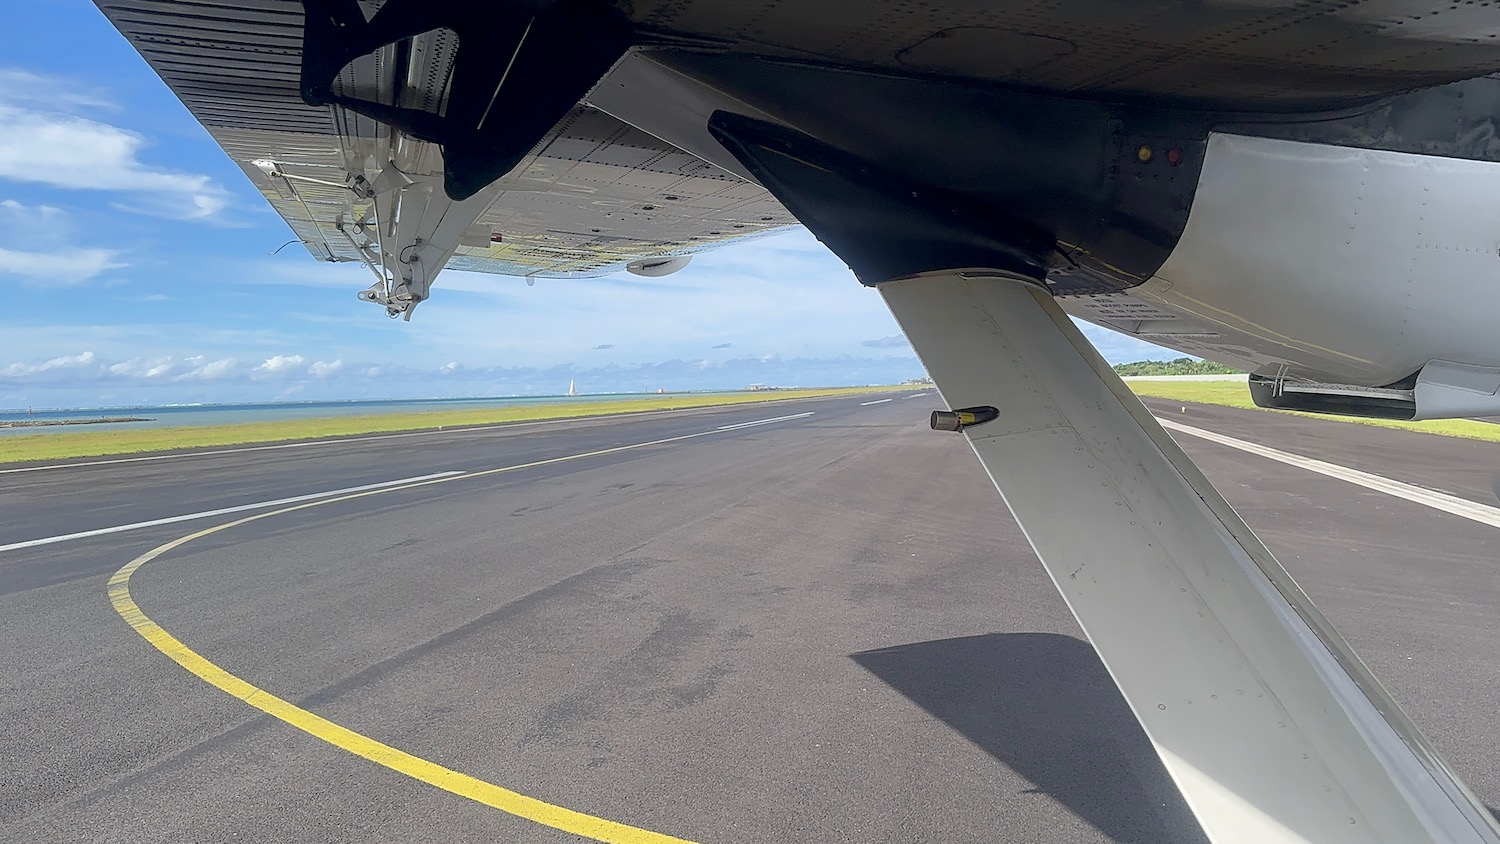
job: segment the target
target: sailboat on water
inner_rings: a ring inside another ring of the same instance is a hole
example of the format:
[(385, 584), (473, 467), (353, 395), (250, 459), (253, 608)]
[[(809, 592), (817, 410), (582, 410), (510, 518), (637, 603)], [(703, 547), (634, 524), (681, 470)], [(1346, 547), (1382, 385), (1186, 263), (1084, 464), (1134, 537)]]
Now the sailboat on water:
[(577, 396), (578, 394), (576, 387), (575, 379), (570, 379), (570, 382), (568, 390), (567, 395), (571, 397)]

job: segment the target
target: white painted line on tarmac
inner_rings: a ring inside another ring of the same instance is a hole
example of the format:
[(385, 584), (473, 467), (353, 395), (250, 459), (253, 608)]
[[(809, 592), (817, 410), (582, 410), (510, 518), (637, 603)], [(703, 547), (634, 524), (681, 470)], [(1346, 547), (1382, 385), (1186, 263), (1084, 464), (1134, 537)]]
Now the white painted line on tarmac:
[(260, 509), (277, 507), (348, 495), (369, 494), (373, 491), (406, 485), (416, 486), (442, 482), (460, 477), (475, 478), (582, 459), (693, 439), (748, 427), (806, 418), (816, 414), (811, 412), (758, 420), (677, 436), (497, 468), (467, 471), (448, 471), (274, 500), (236, 506), (19, 542), (0, 546), (0, 552), (23, 549), (199, 519)]
[(709, 411), (742, 409), (746, 403), (725, 405), (709, 405), (688, 408), (585, 416), (450, 427), (446, 430), (441, 428), (348, 437), (336, 437), (296, 442), (246, 446), (209, 450), (194, 450), (142, 456), (113, 458), (8, 468), (0, 468), (0, 475), (63, 469), (224, 455), (253, 452), (366, 442), (435, 435), (452, 435), (545, 425), (565, 422), (620, 419), (624, 418), (639, 419), (684, 411), (700, 410)]
[(751, 421), (718, 427), (714, 430), (721, 431), (727, 431), (780, 422), (787, 421), (809, 417), (816, 414), (814, 411), (797, 414)]
[(19, 542), (0, 546), (0, 552), (22, 549), (182, 522), (266, 508), (270, 508), (371, 490), (466, 474), (462, 471), (446, 471), (431, 474), (303, 495), (145, 521)]
[(882, 399), (860, 403), (860, 406), (868, 406), (891, 402), (894, 400), (890, 398)]
[(1459, 497), (1409, 484), (1366, 472), (1287, 452), (1158, 417), (1158, 421), (1166, 428), (1280, 462), (1381, 492), (1489, 526), (1500, 528), (1500, 508), (1478, 503)]
[(921, 398), (929, 395), (930, 394), (925, 392), (923, 393), (914, 394), (903, 397), (906, 399)]

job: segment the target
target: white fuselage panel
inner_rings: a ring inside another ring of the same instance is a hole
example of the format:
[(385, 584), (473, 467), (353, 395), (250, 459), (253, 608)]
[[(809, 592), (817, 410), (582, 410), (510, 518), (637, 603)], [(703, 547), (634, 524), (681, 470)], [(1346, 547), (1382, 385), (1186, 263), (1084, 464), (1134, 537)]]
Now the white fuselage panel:
[(1214, 133), (1209, 141), (1199, 186), (1183, 237), (1153, 279), (1123, 295), (1063, 299), (1062, 305), (1076, 316), (1190, 353), (1255, 370), (1287, 369), (1288, 374), (1319, 380), (1375, 386), (1399, 381), (1434, 359), (1480, 366), (1500, 366), (1500, 341), (1493, 305), (1500, 300), (1500, 164)]

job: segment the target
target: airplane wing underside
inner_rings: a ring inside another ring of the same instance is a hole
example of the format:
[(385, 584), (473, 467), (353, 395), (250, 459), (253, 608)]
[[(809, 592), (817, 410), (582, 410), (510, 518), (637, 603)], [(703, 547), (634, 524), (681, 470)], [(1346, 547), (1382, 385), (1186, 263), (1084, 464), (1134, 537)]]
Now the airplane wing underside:
[[(410, 312), (393, 298), (394, 287), (415, 281), (419, 302), (436, 271), (412, 279), (411, 263), (517, 276), (592, 277), (619, 271), (635, 261), (661, 264), (730, 241), (776, 232), (797, 222), (765, 190), (741, 177), (686, 153), (583, 103), (573, 107), (509, 174), (466, 203), (452, 203), (435, 188), (444, 168), (439, 148), (339, 105), (308, 106), (299, 94), (303, 9), (296, 0), (178, 3), (129, 0), (99, 5), (238, 165), (314, 257), (328, 262), (366, 262), (377, 275), (369, 299), (389, 298), (395, 312)], [(454, 61), (455, 39), (441, 29), (362, 58), (345, 68), (338, 83), (344, 90), (372, 92), (373, 98), (439, 108)], [(406, 70), (398, 86), (396, 65)]]
[[(547, 31), (526, 3), (475, 5), (456, 0), (98, 0), (98, 5), (215, 138), (316, 259), (368, 265), (373, 283), (360, 296), (408, 318), (444, 268), (519, 276), (591, 277), (627, 269), (658, 276), (680, 269), (694, 252), (795, 226), (799, 220), (705, 129), (710, 113), (724, 107), (858, 152), (873, 184), (937, 188), (951, 215), (1035, 222), (1056, 250), (1033, 263), (1069, 313), (1152, 342), (1252, 370), (1279, 385), (1290, 380), (1404, 390), (1429, 359), (1500, 368), (1500, 357), (1466, 355), (1457, 340), (1487, 328), (1447, 326), (1403, 347), (1383, 342), (1369, 328), (1378, 321), (1412, 322), (1398, 297), (1366, 294), (1404, 284), (1388, 261), (1356, 266), (1415, 220), (1351, 229), (1347, 257), (1321, 234), (1296, 249), (1284, 248), (1298, 211), (1326, 220), (1304, 197), (1266, 189), (1267, 202), (1244, 220), (1219, 221), (1210, 200), (1229, 145), (1208, 140), (1219, 131), (1356, 150), (1348, 184), (1316, 185), (1277, 162), (1319, 159), (1318, 147), (1276, 146), (1269, 178), (1321, 192), (1344, 191), (1346, 208), (1364, 194), (1355, 169), (1422, 170), (1422, 156), (1500, 164), (1494, 133), (1500, 21), (1473, 3), (1438, 9), (1422, 3), (1130, 3), (1072, 0), (1011, 4), (1004, 15), (962, 0), (906, 5), (652, 0), (623, 7), (600, 0), (552, 0), (562, 19), (598, 18), (603, 36)], [(507, 99), (512, 69), (535, 89), (559, 82), (535, 135), (522, 118), (538, 98)], [(1472, 296), (1476, 265), (1434, 267), (1424, 284), (1455, 286), (1447, 298)], [(565, 64), (590, 54), (604, 79), (567, 87)], [(498, 78), (464, 88), (464, 43)], [(513, 147), (498, 163), (459, 154), (477, 143)], [(1439, 165), (1475, 185), (1492, 177), (1488, 168)], [(306, 9), (338, 23), (333, 34), (305, 31)], [(1319, 302), (1343, 302), (1344, 324), (1313, 316)], [(384, 35), (340, 36), (384, 20), (395, 22)], [(1488, 253), (1478, 230), (1453, 254)], [(1227, 251), (1237, 241), (1255, 253), (1243, 262)], [(308, 80), (322, 61), (327, 91)], [(1475, 221), (1471, 208), (1454, 208), (1454, 220)]]

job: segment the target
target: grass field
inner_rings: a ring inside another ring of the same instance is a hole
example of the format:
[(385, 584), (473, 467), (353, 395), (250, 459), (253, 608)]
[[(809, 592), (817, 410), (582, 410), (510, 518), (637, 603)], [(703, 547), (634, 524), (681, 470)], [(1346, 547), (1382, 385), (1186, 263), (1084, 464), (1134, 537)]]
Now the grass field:
[[(680, 409), (865, 393), (883, 390), (916, 389), (909, 387), (863, 387), (740, 393), (736, 394), (651, 396), (614, 401), (540, 406), (371, 415), (228, 425), (125, 430), (106, 430), (64, 434), (42, 433), (0, 437), (0, 463), (49, 460), (338, 437), (354, 435)], [(1266, 411), (1254, 406), (1242, 381), (1134, 381), (1127, 382), (1138, 395), (1280, 413), (1289, 411)], [(1500, 425), (1464, 420), (1406, 422), (1313, 414), (1296, 414), (1330, 420), (1500, 442)]]
[(749, 403), (767, 403), (793, 399), (912, 389), (908, 387), (861, 387), (703, 395), (683, 394), (570, 404), (371, 415), (210, 426), (176, 427), (130, 430), (108, 430), (61, 434), (42, 433), (0, 437), (0, 463), (61, 459), (324, 438), (377, 433), (681, 409)]
[[(1246, 385), (1239, 381), (1133, 381), (1126, 382), (1137, 395), (1258, 410), (1265, 412), (1288, 413), (1292, 411), (1266, 410), (1256, 407), (1251, 400)], [(1345, 422), (1496, 442), (1500, 442), (1500, 425), (1461, 419), (1409, 422), (1316, 414), (1295, 413), (1298, 415)]]

